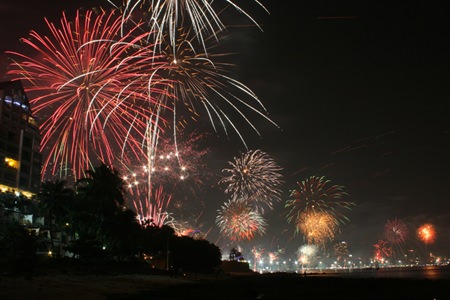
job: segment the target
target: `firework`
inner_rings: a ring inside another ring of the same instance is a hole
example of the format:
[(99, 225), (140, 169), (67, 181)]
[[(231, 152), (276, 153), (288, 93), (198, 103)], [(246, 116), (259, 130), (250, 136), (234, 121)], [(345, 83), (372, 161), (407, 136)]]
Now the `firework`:
[(278, 253), (274, 252), (270, 252), (268, 253), (269, 259), (269, 263), (272, 263), (278, 260), (279, 258)]
[(337, 223), (334, 216), (332, 214), (323, 212), (310, 212), (306, 213), (302, 213), (296, 228), (301, 231), (304, 235), (308, 244), (311, 244), (325, 248), (326, 242), (334, 239), (335, 233), (338, 229)]
[(251, 252), (253, 255), (253, 271), (256, 271), (257, 269), (257, 264), (262, 258), (262, 254), (264, 253), (264, 249), (258, 248), (254, 246), (251, 251)]
[(163, 185), (165, 189), (174, 192), (175, 188), (179, 186), (181, 182), (189, 182), (190, 188), (201, 188), (203, 182), (213, 175), (208, 171), (205, 158), (210, 152), (208, 148), (202, 149), (200, 143), (206, 138), (206, 134), (198, 134), (194, 132), (187, 134), (183, 132), (177, 132), (180, 136), (176, 142), (171, 136), (160, 136), (157, 143), (153, 148), (152, 156), (142, 158), (141, 165), (129, 167), (125, 165), (122, 168), (125, 174), (131, 173), (131, 176), (127, 176), (126, 180), (136, 177), (140, 178), (137, 183), (148, 185), (147, 180), (151, 175), (151, 183)]
[(396, 218), (392, 220), (388, 220), (386, 224), (385, 225), (384, 230), (385, 236), (387, 241), (393, 245), (397, 245), (401, 244), (405, 242), (408, 234), (408, 230), (406, 224), (402, 221)]
[[(204, 0), (123, 0), (106, 0), (112, 5), (117, 8), (122, 8), (124, 20), (136, 19), (140, 21), (142, 17), (146, 18), (149, 29), (149, 33), (157, 33), (149, 35), (157, 42), (162, 39), (164, 35), (168, 35), (172, 45), (176, 44), (178, 29), (184, 27), (188, 27), (193, 29), (199, 42), (203, 44), (205, 36), (215, 35), (218, 32), (224, 31), (226, 27), (219, 16), (224, 9), (230, 5), (234, 8), (241, 14), (247, 17), (262, 30), (256, 21), (235, 1), (226, 1), (227, 6), (217, 4), (225, 4), (225, 2)], [(254, 1), (259, 6), (269, 13), (262, 3), (258, 1)]]
[(375, 254), (375, 260), (378, 261), (383, 261), (385, 257), (386, 258), (387, 258), (391, 257), (392, 253), (392, 249), (387, 241), (383, 240), (379, 240), (376, 244), (373, 245), (375, 249), (374, 248)]
[(436, 233), (433, 225), (431, 224), (424, 224), (417, 229), (417, 234), (420, 240), (425, 244), (430, 244), (434, 242), (436, 238)]
[[(428, 263), (430, 258), (429, 255), (427, 248), (428, 244), (430, 244), (434, 242), (436, 238), (436, 233), (433, 225), (428, 223), (421, 226), (417, 229), (417, 234), (419, 239), (424, 243), (425, 247), (425, 262)], [(431, 257), (431, 252), (430, 255)]]
[(388, 242), (392, 245), (392, 255), (398, 254), (403, 251), (402, 246), (405, 242), (407, 238), (408, 234), (408, 230), (406, 224), (402, 221), (396, 218), (395, 219), (387, 221), (384, 227), (384, 236)]
[(172, 214), (168, 214), (164, 224), (169, 226), (173, 228), (177, 236), (188, 236), (193, 238), (194, 239), (206, 239), (208, 232), (203, 232), (202, 230), (198, 229), (198, 226), (192, 226), (189, 221), (182, 220), (178, 220), (172, 216), (174, 215)]
[[(177, 144), (170, 138), (160, 138), (157, 145), (153, 150), (154, 155), (149, 157), (147, 161), (143, 161), (141, 165), (121, 165), (122, 174), (126, 174), (123, 179), (127, 186), (128, 192), (126, 196), (129, 202), (133, 202), (133, 207), (150, 206), (156, 204), (154, 198), (152, 189), (159, 186), (163, 187), (165, 193), (170, 194), (172, 199), (170, 207), (171, 214), (170, 218), (166, 218), (167, 222), (172, 219), (174, 224), (167, 224), (175, 228), (183, 227), (173, 220), (185, 219), (188, 215), (191, 222), (195, 219), (198, 219), (193, 216), (199, 215), (199, 209), (201, 210), (203, 203), (198, 191), (202, 190), (204, 181), (211, 176), (206, 165), (205, 156), (209, 153), (209, 149), (201, 149), (201, 143), (206, 135), (193, 132), (189, 134), (183, 135), (185, 133), (180, 131), (181, 137)], [(180, 229), (177, 233), (184, 231)], [(196, 225), (199, 220), (195, 220)]]
[(153, 226), (160, 227), (166, 224), (169, 215), (168, 208), (173, 195), (164, 192), (164, 188), (162, 186), (158, 186), (158, 187), (151, 189), (150, 198), (147, 198), (147, 201), (135, 201), (133, 202), (137, 215), (138, 220), (141, 226), (145, 227), (148, 226)]
[(220, 179), (219, 184), (226, 184), (225, 193), (230, 194), (236, 199), (242, 199), (250, 204), (254, 204), (256, 208), (264, 212), (264, 205), (271, 209), (273, 208), (272, 201), (280, 201), (281, 193), (281, 186), (283, 182), (281, 173), (282, 169), (268, 154), (260, 150), (250, 150), (239, 157), (235, 157), (233, 162), (229, 162), (230, 168), (221, 170), (229, 175)]
[(255, 235), (263, 235), (266, 229), (267, 223), (259, 212), (254, 210), (242, 201), (230, 200), (224, 204), (218, 212), (218, 216), (216, 218), (216, 223), (219, 227), (221, 233), (229, 238), (233, 241), (248, 240), (254, 239)]
[[(238, 119), (248, 124), (259, 136), (260, 134), (248, 115), (252, 114), (262, 117), (275, 126), (280, 127), (268, 117), (266, 108), (251, 89), (241, 82), (232, 77), (230, 68), (233, 64), (225, 60), (230, 54), (217, 51), (218, 42), (224, 35), (209, 34), (202, 37), (200, 43), (198, 34), (192, 27), (179, 25), (170, 29), (177, 33), (172, 36), (166, 33), (165, 28), (159, 28), (155, 30), (149, 30), (150, 36), (156, 36), (154, 49), (161, 57), (163, 66), (159, 68), (158, 73), (165, 81), (167, 95), (162, 94), (158, 100), (163, 106), (157, 113), (169, 117), (165, 112), (164, 106), (170, 107), (173, 119), (173, 129), (183, 127), (192, 119), (196, 120), (202, 116), (200, 111), (204, 112), (216, 133), (221, 128), (227, 136), (231, 127), (247, 148), (243, 135), (236, 123)], [(130, 12), (134, 10), (140, 11), (146, 1), (127, 1), (125, 11)], [(152, 1), (151, 8), (158, 10), (159, 5), (166, 6), (165, 2), (169, 5), (174, 5), (179, 1)], [(197, 1), (181, 1), (180, 7), (189, 3), (193, 3)], [(153, 22), (157, 19), (151, 14), (147, 17)], [(126, 12), (127, 18), (132, 18)], [(161, 12), (156, 14), (161, 17)]]
[[(173, 126), (178, 128), (186, 126), (191, 120), (197, 121), (203, 114), (209, 122), (215, 132), (223, 131), (227, 135), (231, 134), (228, 128), (232, 128), (240, 138), (244, 145), (247, 145), (236, 121), (241, 120), (259, 135), (259, 131), (251, 120), (250, 115), (255, 115), (263, 118), (273, 125), (279, 127), (267, 115), (267, 110), (254, 92), (248, 87), (231, 76), (230, 71), (234, 65), (225, 59), (231, 54), (212, 51), (207, 55), (199, 49), (198, 45), (190, 32), (180, 28), (180, 37), (174, 46), (163, 39), (162, 44), (161, 54), (164, 59), (164, 65), (168, 66), (159, 69), (158, 74), (168, 80), (170, 84), (165, 85), (167, 95), (161, 94), (160, 101), (173, 112)], [(217, 48), (212, 46), (209, 50)], [(170, 118), (166, 114), (164, 118)], [(170, 96), (175, 94), (175, 98)]]
[(337, 260), (340, 260), (341, 257), (347, 257), (349, 253), (348, 249), (348, 245), (347, 242), (343, 241), (339, 241), (335, 243), (334, 244), (333, 249), (335, 254), (338, 256)]
[(126, 160), (132, 157), (140, 157), (147, 154), (142, 147), (148, 125), (154, 123), (156, 98), (163, 90), (155, 72), (162, 64), (155, 62), (152, 45), (135, 47), (144, 37), (138, 35), (139, 25), (129, 29), (126, 35), (118, 35), (122, 24), (121, 18), (113, 11), (96, 14), (88, 10), (84, 15), (77, 11), (74, 21), (69, 20), (63, 12), (60, 27), (46, 20), (50, 33), (47, 37), (32, 30), (29, 38), (22, 40), (26, 46), (30, 47), (33, 54), (27, 55), (15, 52), (7, 52), (12, 58), (11, 69), (8, 73), (25, 82), (26, 91), (36, 95), (30, 102), (36, 116), (43, 121), (40, 128), (42, 134), (43, 176), (47, 172), (51, 175), (59, 174), (64, 176), (71, 175), (78, 179), (88, 169), (100, 161), (111, 165), (117, 160)]
[(290, 199), (286, 201), (285, 206), (288, 210), (287, 219), (289, 223), (294, 222), (297, 227), (297, 232), (299, 228), (298, 225), (302, 223), (303, 214), (312, 214), (321, 212), (332, 215), (337, 226), (344, 223), (349, 220), (342, 210), (350, 210), (356, 203), (342, 200), (343, 198), (349, 195), (344, 191), (344, 187), (340, 185), (333, 185), (329, 186), (330, 180), (321, 177), (312, 176), (301, 182), (297, 182), (298, 189), (292, 190), (290, 194)]
[(313, 245), (304, 245), (297, 249), (297, 260), (301, 263), (302, 267), (302, 269), (305, 265), (310, 264), (315, 257), (318, 251), (318, 250), (317, 246)]

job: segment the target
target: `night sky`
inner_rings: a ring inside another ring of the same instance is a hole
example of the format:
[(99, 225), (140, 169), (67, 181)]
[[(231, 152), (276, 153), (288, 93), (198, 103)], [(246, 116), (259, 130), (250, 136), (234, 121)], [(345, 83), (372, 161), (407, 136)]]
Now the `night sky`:
[[(387, 1), (267, 1), (262, 1), (270, 12), (269, 16), (255, 6), (255, 18), (263, 28), (262, 32), (256, 27), (233, 30), (229, 35), (237, 56), (235, 76), (256, 93), (267, 109), (271, 117), (282, 129), (277, 128), (261, 118), (251, 118), (261, 133), (261, 138), (253, 132), (244, 130), (249, 148), (267, 151), (284, 169), (285, 181), (283, 198), (287, 199), (289, 190), (296, 188), (296, 182), (312, 176), (326, 176), (332, 183), (345, 186), (349, 197), (357, 205), (346, 214), (350, 220), (336, 237), (347, 242), (354, 256), (372, 256), (374, 243), (383, 238), (383, 227), (387, 221), (396, 218), (403, 220), (409, 227), (411, 244), (420, 245), (414, 230), (424, 223), (434, 224), (437, 234), (436, 241), (427, 248), (437, 255), (449, 255), (450, 241), (450, 125), (448, 114), (450, 55), (450, 20), (444, 6), (438, 1), (409, 2), (397, 7)], [(58, 22), (63, 9), (72, 10), (78, 6), (107, 6), (106, 1), (43, 1), (3, 0), (0, 6), (1, 43), (0, 48), (0, 80), (7, 80), (5, 50), (22, 50), (18, 38), (26, 36), (29, 30), (45, 27), (44, 15)], [(303, 244), (301, 237), (292, 237), (292, 224), (288, 224), (284, 216), (284, 202), (279, 202), (267, 216), (269, 225), (266, 235), (241, 245), (247, 252), (254, 245), (260, 245), (268, 251), (286, 247), (287, 256)], [(235, 136), (226, 137), (220, 136), (213, 155), (218, 172), (244, 148)], [(204, 219), (213, 228), (216, 211), (224, 201), (217, 191), (207, 202)], [(217, 227), (211, 231), (210, 239), (216, 241)]]

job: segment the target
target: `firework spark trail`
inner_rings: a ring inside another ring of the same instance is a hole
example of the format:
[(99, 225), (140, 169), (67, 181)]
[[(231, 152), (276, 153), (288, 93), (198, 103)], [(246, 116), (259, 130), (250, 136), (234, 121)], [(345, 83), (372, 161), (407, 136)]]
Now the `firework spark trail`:
[(424, 224), (417, 229), (417, 234), (419, 238), (423, 243), (428, 244), (432, 243), (435, 241), (436, 237), (436, 233), (433, 225), (431, 224)]
[(264, 249), (258, 248), (254, 246), (251, 251), (251, 252), (253, 255), (253, 271), (257, 271), (257, 263), (262, 257), (263, 252), (264, 254)]
[(160, 227), (164, 225), (170, 213), (167, 210), (172, 199), (172, 195), (164, 192), (164, 188), (161, 186), (159, 186), (151, 189), (151, 201), (133, 201), (134, 207), (138, 215), (138, 220), (142, 226), (155, 226)]
[[(228, 136), (228, 124), (235, 131), (245, 146), (245, 141), (235, 121), (242, 120), (260, 136), (260, 133), (247, 114), (255, 115), (263, 118), (278, 128), (280, 127), (268, 117), (266, 108), (251, 89), (229, 75), (232, 64), (224, 59), (232, 54), (215, 51), (217, 45), (208, 42), (210, 54), (208, 55), (198, 49), (198, 45), (190, 30), (179, 28), (179, 37), (174, 46), (165, 39), (158, 45), (162, 48), (159, 52), (163, 61), (162, 67), (158, 71), (158, 75), (166, 79), (166, 95), (161, 94), (159, 101), (167, 107), (171, 108), (175, 138), (176, 136), (176, 129), (186, 127), (191, 119), (195, 121), (201, 116), (201, 111), (205, 111), (214, 131), (218, 133), (220, 127), (224, 132)], [(164, 115), (164, 119), (169, 119), (163, 108), (160, 113)]]
[(334, 216), (329, 213), (321, 212), (310, 212), (306, 213), (302, 213), (301, 218), (298, 223), (297, 227), (304, 235), (308, 244), (312, 244), (325, 249), (327, 241), (332, 241), (338, 229), (337, 223)]
[(387, 221), (384, 228), (384, 233), (387, 240), (389, 242), (393, 244), (400, 244), (405, 242), (408, 234), (408, 230), (406, 224), (402, 221), (396, 218), (395, 219)]
[(384, 227), (384, 236), (388, 242), (392, 245), (392, 251), (393, 255), (398, 254), (405, 254), (401, 245), (405, 243), (408, 236), (408, 229), (405, 223), (401, 220), (395, 218), (387, 221)]
[(207, 231), (205, 232), (199, 229), (198, 230), (199, 226), (193, 226), (189, 221), (176, 219), (173, 215), (174, 214), (169, 214), (165, 220), (165, 224), (168, 225), (174, 229), (176, 235), (181, 236), (189, 236), (195, 239), (206, 239), (208, 233)]
[(428, 244), (435, 242), (436, 238), (436, 233), (435, 229), (433, 225), (429, 223), (428, 223), (421, 225), (417, 230), (417, 235), (420, 240), (424, 243), (425, 247), (425, 263), (429, 263), (430, 257), (431, 256), (428, 252), (427, 248)]
[(236, 199), (241, 199), (252, 204), (263, 213), (265, 205), (271, 210), (273, 207), (272, 201), (281, 201), (281, 186), (283, 182), (281, 173), (282, 169), (268, 154), (260, 150), (251, 150), (238, 157), (234, 157), (234, 162), (228, 162), (231, 167), (221, 170), (229, 175), (222, 178), (218, 184), (226, 184), (225, 193), (230, 194)]
[(288, 209), (287, 220), (289, 223), (294, 222), (296, 226), (296, 232), (300, 231), (301, 228), (297, 227), (301, 224), (303, 214), (323, 212), (333, 216), (338, 227), (350, 219), (341, 210), (349, 210), (356, 205), (354, 202), (346, 201), (342, 199), (349, 195), (344, 191), (344, 187), (340, 185), (328, 185), (331, 181), (322, 176), (322, 177), (312, 176), (301, 182), (297, 182), (298, 188), (291, 191), (290, 198), (286, 202), (284, 207)]
[[(170, 194), (171, 199), (178, 199), (174, 205), (168, 203), (165, 211), (158, 213), (164, 215), (164, 224), (172, 227), (177, 230), (177, 234), (184, 234), (183, 231), (187, 233), (187, 229), (179, 223), (180, 216), (176, 213), (175, 209), (187, 211), (184, 204), (187, 203), (192, 206), (193, 202), (198, 206), (199, 202), (191, 201), (199, 198), (196, 194), (197, 190), (201, 189), (203, 182), (210, 176), (203, 157), (210, 151), (201, 149), (199, 144), (207, 134), (197, 134), (196, 131), (190, 133), (181, 132), (181, 137), (180, 144), (176, 147), (171, 139), (162, 137), (158, 141), (157, 150), (155, 146), (152, 152), (146, 161), (130, 166), (122, 165), (122, 173), (130, 175), (125, 176), (124, 180), (128, 185), (129, 192), (127, 196), (135, 209), (142, 215), (146, 216), (148, 210), (155, 212), (154, 207), (160, 207), (159, 203), (161, 196), (161, 192), (155, 194), (155, 187), (163, 188), (166, 194)], [(194, 230), (196, 237), (205, 236), (207, 233)], [(192, 209), (188, 215), (192, 216)], [(150, 218), (157, 219), (154, 215)], [(148, 221), (148, 216), (143, 218)], [(145, 226), (145, 221), (141, 223)], [(198, 220), (194, 223), (197, 224)]]
[(261, 235), (265, 234), (267, 223), (260, 213), (248, 206), (245, 202), (237, 200), (228, 200), (218, 211), (218, 215), (216, 218), (216, 223), (219, 227), (221, 233), (232, 241), (251, 240), (257, 235)]
[(204, 181), (208, 180), (212, 174), (207, 167), (205, 157), (210, 153), (209, 149), (200, 147), (207, 134), (199, 133), (195, 130), (190, 133), (179, 131), (180, 136), (178, 144), (176, 146), (171, 136), (160, 135), (157, 146), (150, 147), (153, 151), (145, 158), (136, 162), (130, 166), (124, 164), (121, 168), (124, 174), (139, 174), (139, 182), (141, 187), (146, 188), (151, 184), (159, 185), (163, 185), (166, 190), (175, 195), (179, 189), (183, 197), (195, 196), (196, 191), (202, 188)]
[(176, 143), (170, 136), (164, 136), (159, 142), (158, 149), (151, 159), (154, 161), (153, 166), (152, 173), (155, 174), (154, 182), (164, 184), (174, 182), (181, 180), (185, 181), (188, 180), (199, 189), (206, 178), (212, 175), (208, 170), (206, 164), (205, 157), (210, 152), (208, 148), (202, 148), (200, 144), (206, 139), (207, 134), (199, 133), (195, 130), (189, 133), (182, 131), (178, 131), (179, 136)]
[[(224, 30), (225, 27), (214, 10), (210, 5), (208, 0), (128, 0), (122, 1), (122, 5), (114, 3), (114, 1), (106, 0), (113, 6), (123, 11), (124, 24), (131, 20), (145, 16), (149, 30), (149, 38), (157, 43), (163, 39), (167, 35), (172, 45), (175, 45), (177, 38), (177, 32), (179, 28), (188, 26), (194, 29), (199, 41), (203, 42), (203, 36), (216, 32), (218, 30)], [(157, 34), (150, 34), (155, 31)]]
[(310, 264), (317, 254), (318, 250), (317, 246), (315, 245), (303, 245), (297, 249), (297, 261), (301, 263), (302, 267), (302, 268), (306, 265)]
[(334, 252), (337, 257), (337, 260), (339, 260), (343, 257), (347, 257), (349, 254), (348, 246), (347, 242), (343, 241), (336, 241), (333, 246), (333, 248)]
[[(131, 28), (125, 36), (118, 36), (122, 21), (113, 11), (94, 15), (93, 11), (87, 11), (84, 16), (77, 10), (75, 21), (69, 21), (63, 12), (60, 28), (45, 19), (51, 34), (45, 37), (32, 30), (29, 39), (22, 39), (25, 44), (33, 49), (35, 54), (29, 56), (8, 50), (7, 54), (15, 56), (9, 74), (29, 84), (26, 91), (37, 94), (30, 102), (36, 115), (45, 121), (40, 126), (42, 134), (42, 150), (45, 161), (43, 167), (43, 177), (46, 171), (53, 175), (59, 171), (60, 175), (67, 176), (71, 167), (73, 175), (77, 179), (98, 160), (111, 164), (117, 159), (146, 155), (141, 146), (145, 131), (151, 121), (157, 95), (164, 92), (155, 72), (160, 66), (160, 62), (155, 62), (151, 45), (136, 49), (136, 45), (143, 36), (133, 35), (139, 27)], [(119, 158), (116, 153), (118, 149), (123, 149)]]
[[(237, 125), (233, 113), (247, 124), (260, 136), (258, 130), (247, 115), (248, 112), (262, 117), (278, 128), (280, 127), (268, 117), (266, 109), (253, 91), (242, 83), (228, 75), (230, 63), (223, 62), (223, 58), (230, 54), (214, 53), (214, 49), (219, 45), (222, 30), (213, 27), (202, 35), (200, 40), (197, 26), (175, 21), (185, 13), (195, 11), (199, 13), (188, 13), (195, 20), (200, 16), (206, 20), (214, 15), (214, 10), (209, 5), (209, 1), (186, 0), (158, 1), (132, 0), (123, 2), (122, 13), (125, 20), (138, 19), (135, 21), (153, 25), (148, 27), (148, 33), (150, 40), (154, 45), (154, 51), (165, 56), (165, 62), (171, 67), (159, 69), (158, 73), (168, 81), (166, 85), (168, 94), (177, 96), (173, 98), (161, 97), (160, 102), (172, 108), (174, 129), (174, 136), (176, 136), (175, 126), (186, 126), (187, 120), (192, 119), (196, 120), (199, 116), (198, 107), (205, 111), (215, 132), (218, 132), (218, 123), (228, 136), (228, 125), (234, 130), (247, 148), (244, 138)], [(165, 26), (167, 22), (174, 25), (170, 27), (170, 34)], [(119, 8), (113, 1), (109, 1), (114, 7)], [(187, 117), (181, 116), (186, 112), (190, 113)], [(144, 13), (146, 7), (150, 13)], [(160, 110), (159, 113), (164, 114), (164, 110)], [(175, 20), (167, 21), (176, 16)], [(162, 18), (165, 22), (158, 22)]]
[[(114, 7), (122, 10), (124, 21), (131, 20), (137, 15), (141, 17), (145, 14), (149, 29), (149, 32), (156, 32), (156, 34), (149, 34), (149, 38), (153, 38), (155, 43), (159, 42), (167, 36), (171, 45), (176, 45), (178, 38), (178, 28), (192, 28), (195, 34), (196, 38), (202, 46), (206, 54), (207, 50), (205, 40), (212, 35), (218, 42), (217, 32), (222, 32), (227, 29), (227, 25), (221, 20), (220, 15), (229, 6), (233, 7), (239, 14), (244, 15), (262, 31), (262, 28), (255, 19), (234, 1), (229, 0), (223, 1), (199, 0), (125, 0), (120, 1), (106, 0)], [(269, 15), (268, 9), (258, 0), (253, 1)]]
[(270, 252), (268, 253), (269, 259), (269, 263), (271, 264), (278, 260), (279, 260), (279, 253), (275, 252)]
[(391, 257), (392, 253), (392, 249), (390, 245), (387, 241), (383, 240), (379, 240), (376, 244), (373, 245), (375, 249), (374, 250), (374, 254), (376, 261), (382, 261), (386, 258), (387, 258)]

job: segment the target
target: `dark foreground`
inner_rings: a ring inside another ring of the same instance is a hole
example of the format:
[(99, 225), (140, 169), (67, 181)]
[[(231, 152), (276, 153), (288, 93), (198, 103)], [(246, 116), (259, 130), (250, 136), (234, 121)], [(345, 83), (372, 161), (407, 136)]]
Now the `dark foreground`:
[(118, 275), (114, 276), (88, 275), (58, 275), (29, 277), (25, 276), (12, 276), (0, 275), (0, 299), (5, 300), (13, 299), (42, 300), (62, 299), (67, 300), (76, 299), (89, 300), (106, 299), (115, 300), (138, 299), (149, 300), (166, 299), (231, 299), (235, 300), (246, 299), (278, 300), (287, 299), (344, 299), (348, 300), (357, 299), (397, 300), (401, 299), (446, 300), (450, 299), (450, 281), (444, 280), (381, 278), (347, 278), (323, 276), (304, 276), (296, 274), (279, 274), (264, 274), (224, 275), (220, 277), (206, 277), (202, 276), (174, 277), (158, 275)]

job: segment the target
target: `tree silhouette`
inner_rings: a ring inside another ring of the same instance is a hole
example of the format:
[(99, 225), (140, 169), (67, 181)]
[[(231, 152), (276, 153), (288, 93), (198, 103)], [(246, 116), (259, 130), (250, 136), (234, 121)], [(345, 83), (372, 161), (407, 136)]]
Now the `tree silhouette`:
[(66, 187), (66, 180), (57, 180), (53, 182), (49, 181), (41, 183), (40, 191), (37, 198), (38, 198), (39, 208), (42, 215), (45, 219), (44, 224), (49, 226), (50, 236), (50, 243), (52, 252), (59, 256), (59, 251), (54, 251), (54, 236), (55, 230), (61, 230), (69, 220), (70, 206), (73, 199), (73, 190)]
[(123, 186), (124, 184), (122, 179), (114, 169), (102, 163), (101, 165), (91, 170), (86, 170), (86, 177), (79, 179), (75, 184), (74, 226), (80, 239), (88, 241), (91, 240), (99, 242), (103, 248), (110, 249), (114, 243), (114, 236), (117, 230), (121, 228), (117, 219), (126, 209), (124, 205)]

